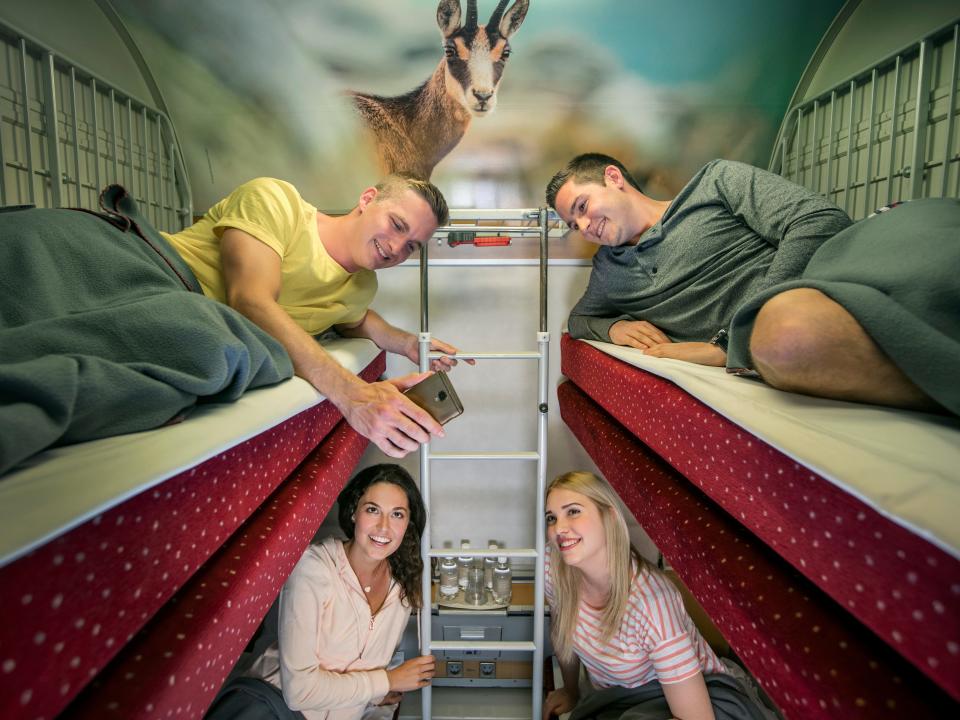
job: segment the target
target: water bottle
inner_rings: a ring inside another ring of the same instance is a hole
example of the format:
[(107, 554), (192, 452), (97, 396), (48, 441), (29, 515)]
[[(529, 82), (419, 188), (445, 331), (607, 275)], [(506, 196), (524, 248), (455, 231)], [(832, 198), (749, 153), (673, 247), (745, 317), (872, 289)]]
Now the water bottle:
[[(465, 589), (467, 584), (467, 577), (468, 571), (473, 564), (473, 557), (461, 552), (461, 556), (457, 558), (458, 568), (458, 584), (461, 589)], [(470, 549), (470, 542), (465, 540), (461, 542), (461, 551)]]
[(467, 584), (464, 591), (464, 602), (473, 605), (484, 605), (486, 592), (483, 585), (483, 566), (479, 559), (469, 567), (467, 574)]
[(455, 598), (459, 590), (459, 586), (458, 579), (459, 575), (457, 563), (453, 556), (442, 558), (440, 565), (439, 595), (441, 599), (449, 600)]
[(493, 572), (493, 584), (492, 593), (494, 602), (501, 604), (509, 604), (512, 598), (512, 571), (505, 556), (499, 556), (497, 559), (497, 564)]
[[(497, 562), (496, 556), (488, 556), (483, 559), (484, 575), (484, 587), (492, 592), (493, 584), (493, 572)], [(498, 545), (494, 542), (491, 542), (487, 549), (494, 550), (498, 549)]]

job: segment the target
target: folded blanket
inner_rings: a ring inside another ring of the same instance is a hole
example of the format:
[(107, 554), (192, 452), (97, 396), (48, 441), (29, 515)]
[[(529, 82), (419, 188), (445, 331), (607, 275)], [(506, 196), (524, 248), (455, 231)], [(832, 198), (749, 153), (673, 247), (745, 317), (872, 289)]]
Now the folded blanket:
[(245, 389), (277, 382), (293, 374), (289, 357), (277, 341), (231, 308), (203, 296), (192, 273), (162, 237), (140, 219), (128, 198), (120, 205), (136, 222), (117, 215), (115, 224), (95, 215), (71, 210), (31, 209), (0, 213), (0, 473), (47, 447), (154, 428), (168, 422), (201, 399), (223, 401), (236, 399)]
[(848, 310), (877, 344), (916, 385), (951, 412), (960, 415), (960, 221), (960, 199), (925, 199), (910, 201), (868, 218), (835, 235), (815, 252), (801, 278), (773, 286), (741, 307), (732, 319), (727, 368), (751, 367), (749, 341), (756, 315), (766, 299), (786, 290), (801, 287), (818, 289)]

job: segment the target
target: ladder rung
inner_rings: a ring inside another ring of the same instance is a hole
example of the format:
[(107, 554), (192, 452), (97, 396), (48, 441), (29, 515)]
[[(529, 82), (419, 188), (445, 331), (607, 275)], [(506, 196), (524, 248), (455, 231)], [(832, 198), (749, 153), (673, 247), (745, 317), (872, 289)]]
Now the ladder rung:
[(440, 549), (431, 549), (428, 553), (428, 557), (453, 557), (457, 556), (470, 557), (491, 557), (504, 556), (514, 558), (537, 558), (537, 550), (524, 548), (518, 549), (507, 548), (489, 549), (438, 548)]
[[(483, 360), (539, 360), (541, 357), (541, 353), (536, 351), (523, 351), (519, 352), (490, 352), (486, 353), (482, 352), (471, 353), (465, 352), (459, 352), (454, 356), (450, 356), (458, 360), (478, 359)], [(431, 359), (443, 358), (448, 356), (442, 353), (436, 352), (431, 352), (428, 357)]]
[(534, 652), (536, 648), (535, 644), (530, 641), (431, 641), (430, 650), (445, 651), (462, 651), (467, 650), (517, 652)]
[(539, 453), (535, 452), (451, 452), (447, 453), (431, 453), (428, 458), (430, 460), (524, 460), (528, 461), (535, 460), (539, 460)]

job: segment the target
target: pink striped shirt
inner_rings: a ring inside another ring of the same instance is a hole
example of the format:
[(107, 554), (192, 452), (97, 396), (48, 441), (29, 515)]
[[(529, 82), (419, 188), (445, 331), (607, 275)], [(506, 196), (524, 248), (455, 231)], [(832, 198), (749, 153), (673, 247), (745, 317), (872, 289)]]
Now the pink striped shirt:
[[(574, 651), (586, 669), (593, 685), (597, 687), (619, 686), (633, 688), (658, 679), (663, 684), (675, 683), (691, 678), (699, 672), (708, 673), (726, 672), (723, 665), (700, 634), (686, 610), (679, 591), (665, 576), (645, 568), (633, 579), (627, 608), (619, 628), (607, 642), (601, 642), (601, 622), (603, 611), (581, 601), (578, 620), (574, 635)], [(548, 553), (545, 577), (545, 592), (551, 607), (555, 604), (549, 557)]]

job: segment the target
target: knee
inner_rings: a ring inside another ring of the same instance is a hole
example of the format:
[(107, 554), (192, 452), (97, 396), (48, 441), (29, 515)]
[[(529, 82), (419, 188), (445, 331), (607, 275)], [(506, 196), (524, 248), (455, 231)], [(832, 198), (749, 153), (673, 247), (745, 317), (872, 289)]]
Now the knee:
[(818, 361), (831, 351), (832, 329), (821, 311), (823, 303), (833, 302), (817, 290), (806, 288), (799, 288), (781, 293), (768, 300), (761, 308), (756, 319), (750, 342), (750, 350), (755, 368), (768, 383), (783, 389), (799, 389), (803, 387), (805, 380), (815, 373)]

